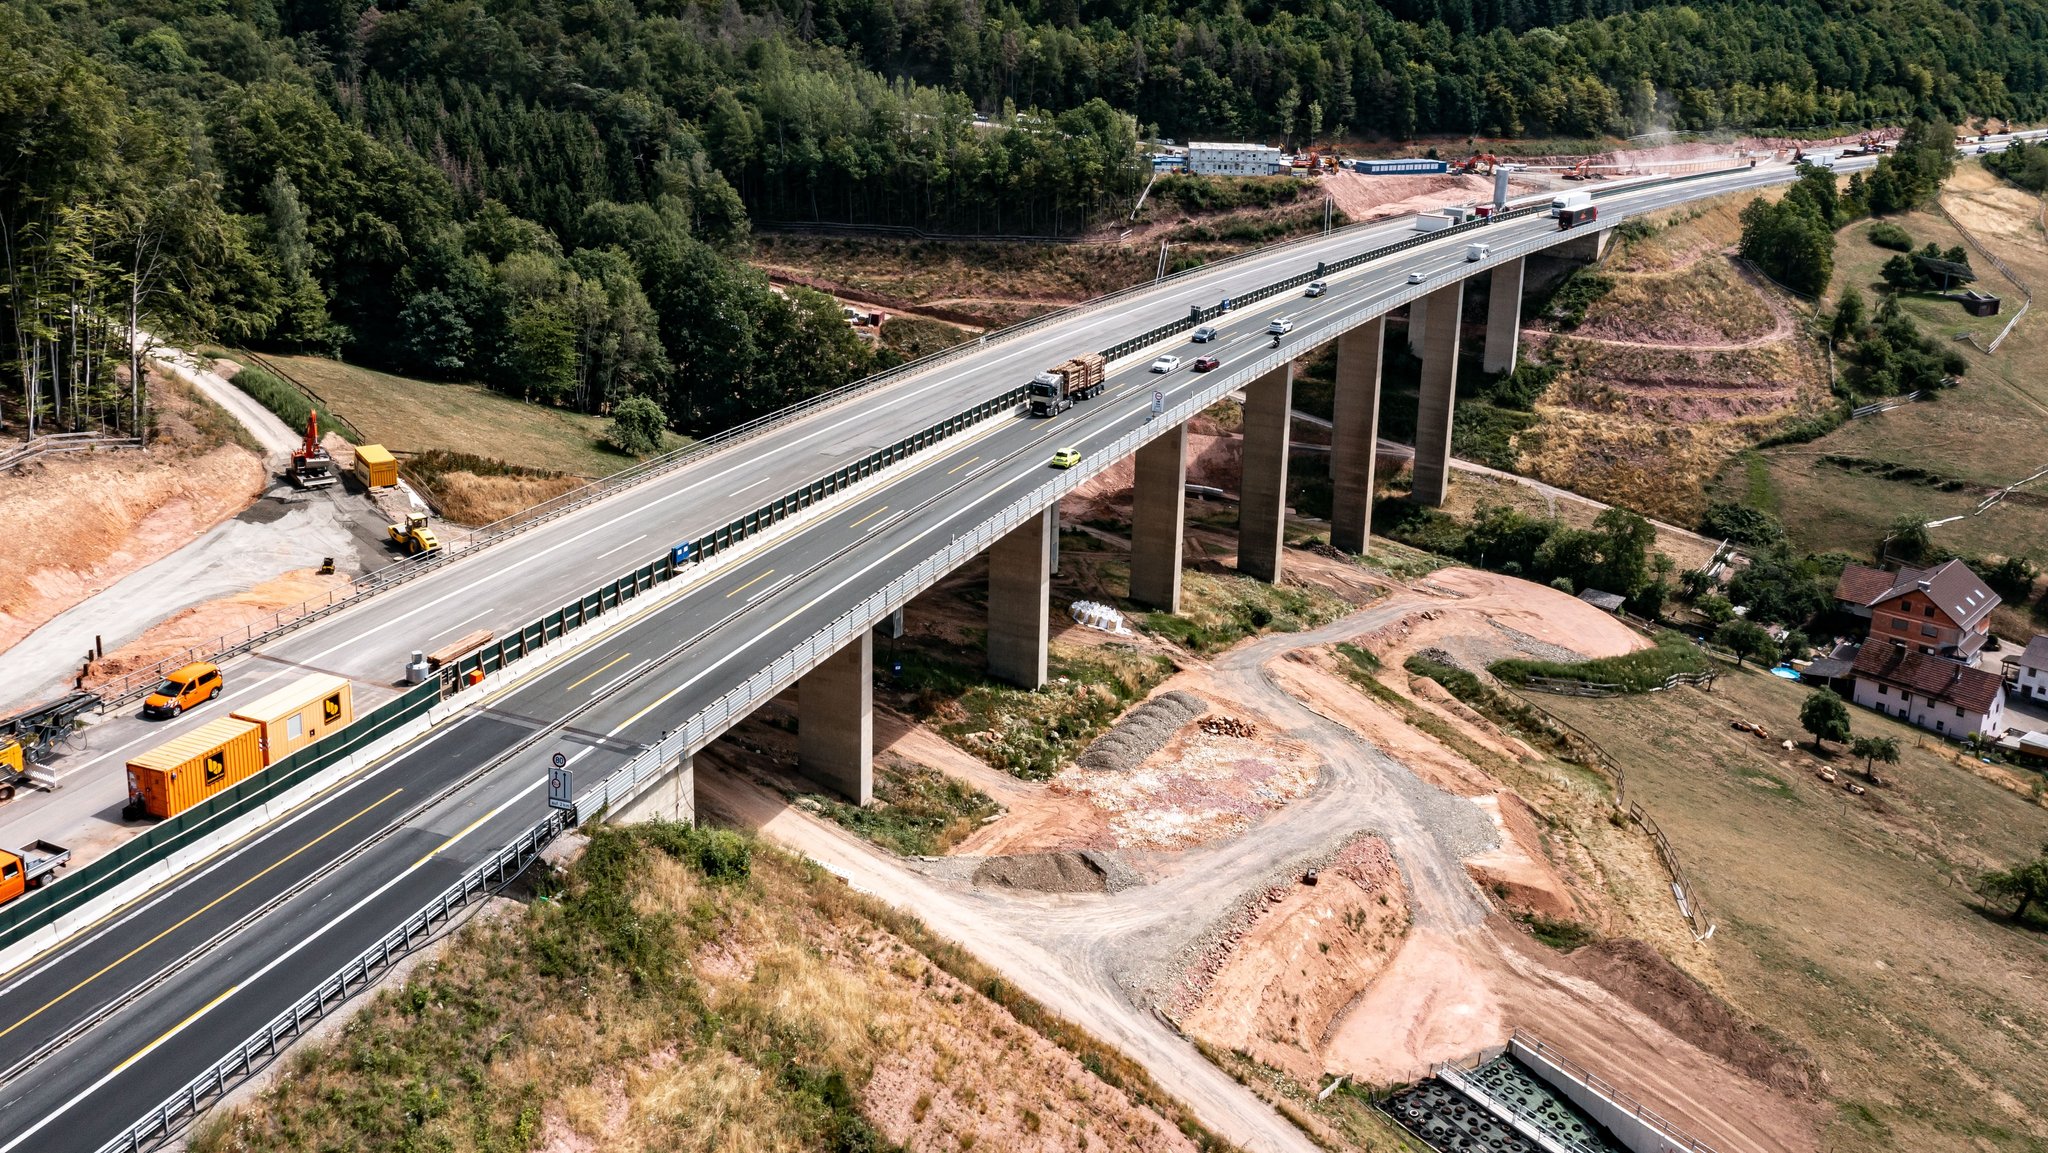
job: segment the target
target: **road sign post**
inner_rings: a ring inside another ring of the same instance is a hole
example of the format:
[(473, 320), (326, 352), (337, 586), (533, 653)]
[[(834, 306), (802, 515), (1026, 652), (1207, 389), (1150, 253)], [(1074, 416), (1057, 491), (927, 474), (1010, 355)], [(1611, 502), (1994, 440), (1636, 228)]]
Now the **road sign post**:
[(549, 780), (549, 805), (551, 809), (573, 810), (575, 806), (573, 795), (573, 772), (563, 766), (565, 759), (560, 753), (554, 755), (554, 764), (550, 771)]
[(1164, 396), (1162, 390), (1154, 390), (1152, 394), (1150, 413), (1148, 420), (1161, 414), (1164, 410)]

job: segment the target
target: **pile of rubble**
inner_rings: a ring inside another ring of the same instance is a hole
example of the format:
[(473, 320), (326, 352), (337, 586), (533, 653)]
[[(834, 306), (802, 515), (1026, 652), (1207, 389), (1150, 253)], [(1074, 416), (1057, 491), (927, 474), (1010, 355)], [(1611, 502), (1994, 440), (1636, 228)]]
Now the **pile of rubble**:
[(1163, 693), (1140, 705), (1094, 742), (1077, 759), (1077, 764), (1088, 769), (1117, 772), (1129, 771), (1160, 749), (1187, 723), (1208, 713), (1207, 703), (1192, 693), (1176, 690)]
[(1207, 716), (1200, 721), (1199, 726), (1202, 732), (1212, 735), (1219, 735), (1250, 739), (1256, 738), (1258, 731), (1254, 724), (1233, 717), (1223, 716)]

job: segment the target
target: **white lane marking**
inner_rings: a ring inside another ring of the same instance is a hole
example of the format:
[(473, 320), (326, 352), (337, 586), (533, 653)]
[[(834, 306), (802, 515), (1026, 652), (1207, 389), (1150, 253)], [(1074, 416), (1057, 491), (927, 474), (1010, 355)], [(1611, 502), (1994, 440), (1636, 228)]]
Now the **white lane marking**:
[(598, 555), (594, 559), (602, 559), (649, 538), (650, 534), (643, 534), (628, 541), (624, 542)]
[(776, 478), (772, 474), (728, 494), (728, 499), (738, 497), (749, 491), (771, 482)]
[(452, 633), (463, 626), (480, 619), (489, 614), (490, 610), (486, 609), (460, 621), (450, 625), (438, 632), (428, 635), (427, 640), (434, 640)]
[(592, 698), (601, 696), (609, 692), (619, 684), (637, 673), (652, 663), (653, 658), (647, 658), (587, 694)]

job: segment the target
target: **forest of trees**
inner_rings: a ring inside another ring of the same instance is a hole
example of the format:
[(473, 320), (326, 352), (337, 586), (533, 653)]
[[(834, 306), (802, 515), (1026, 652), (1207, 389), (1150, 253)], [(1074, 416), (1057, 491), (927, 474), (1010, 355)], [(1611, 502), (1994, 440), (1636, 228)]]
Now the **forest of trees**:
[(2028, 115), (2048, 110), (2048, 1), (1873, 0), (1851, 7), (1744, 0), (1679, 7), (1638, 0), (1423, 0), (1137, 5), (1124, 0), (1035, 0), (1026, 6), (850, 0), (582, 0), (137, 0), (17, 0), (0, 7), (0, 259), (0, 416), (13, 430), (136, 426), (139, 399), (123, 385), (133, 326), (170, 338), (321, 352), (435, 379), (474, 379), (537, 401), (607, 412), (628, 396), (650, 397), (677, 429), (704, 432), (858, 377), (877, 365), (823, 296), (776, 292), (741, 260), (752, 220), (819, 219), (989, 233), (1069, 233), (1129, 203), (1149, 173), (1138, 150), (1142, 124), (1176, 134), (1305, 138), (1342, 133), (1598, 133), (1655, 127), (1800, 126), (1922, 113)]

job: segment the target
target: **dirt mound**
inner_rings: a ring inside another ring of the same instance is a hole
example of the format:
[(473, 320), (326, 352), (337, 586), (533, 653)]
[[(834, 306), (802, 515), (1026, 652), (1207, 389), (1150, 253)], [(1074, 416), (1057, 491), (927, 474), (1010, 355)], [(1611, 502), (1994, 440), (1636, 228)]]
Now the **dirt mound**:
[(1061, 851), (986, 858), (972, 874), (974, 884), (1051, 893), (1103, 893), (1120, 891), (1142, 883), (1135, 873), (1112, 858), (1089, 851)]
[(1732, 1008), (1642, 940), (1608, 939), (1574, 952), (1565, 963), (1673, 1032), (1760, 1082), (1787, 1093), (1816, 1100), (1826, 1086), (1826, 1076), (1812, 1057), (1765, 1037), (1757, 1026), (1739, 1017)]
[(574, 476), (536, 477), (506, 475), (484, 476), (462, 471), (444, 473), (435, 484), (434, 496), (444, 518), (453, 523), (467, 525), (485, 525), (581, 486), (587, 482)]
[(1165, 745), (1183, 727), (1207, 714), (1209, 705), (1199, 697), (1187, 692), (1175, 690), (1160, 694), (1137, 707), (1087, 748), (1075, 762), (1080, 767), (1093, 770), (1123, 772), (1134, 768)]
[(236, 594), (192, 606), (177, 613), (144, 632), (140, 637), (93, 662), (93, 670), (85, 685), (89, 688), (158, 662), (194, 646), (210, 649), (218, 638), (245, 628), (264, 628), (278, 611), (348, 585), (350, 579), (337, 573), (323, 576), (310, 569), (290, 572)]

